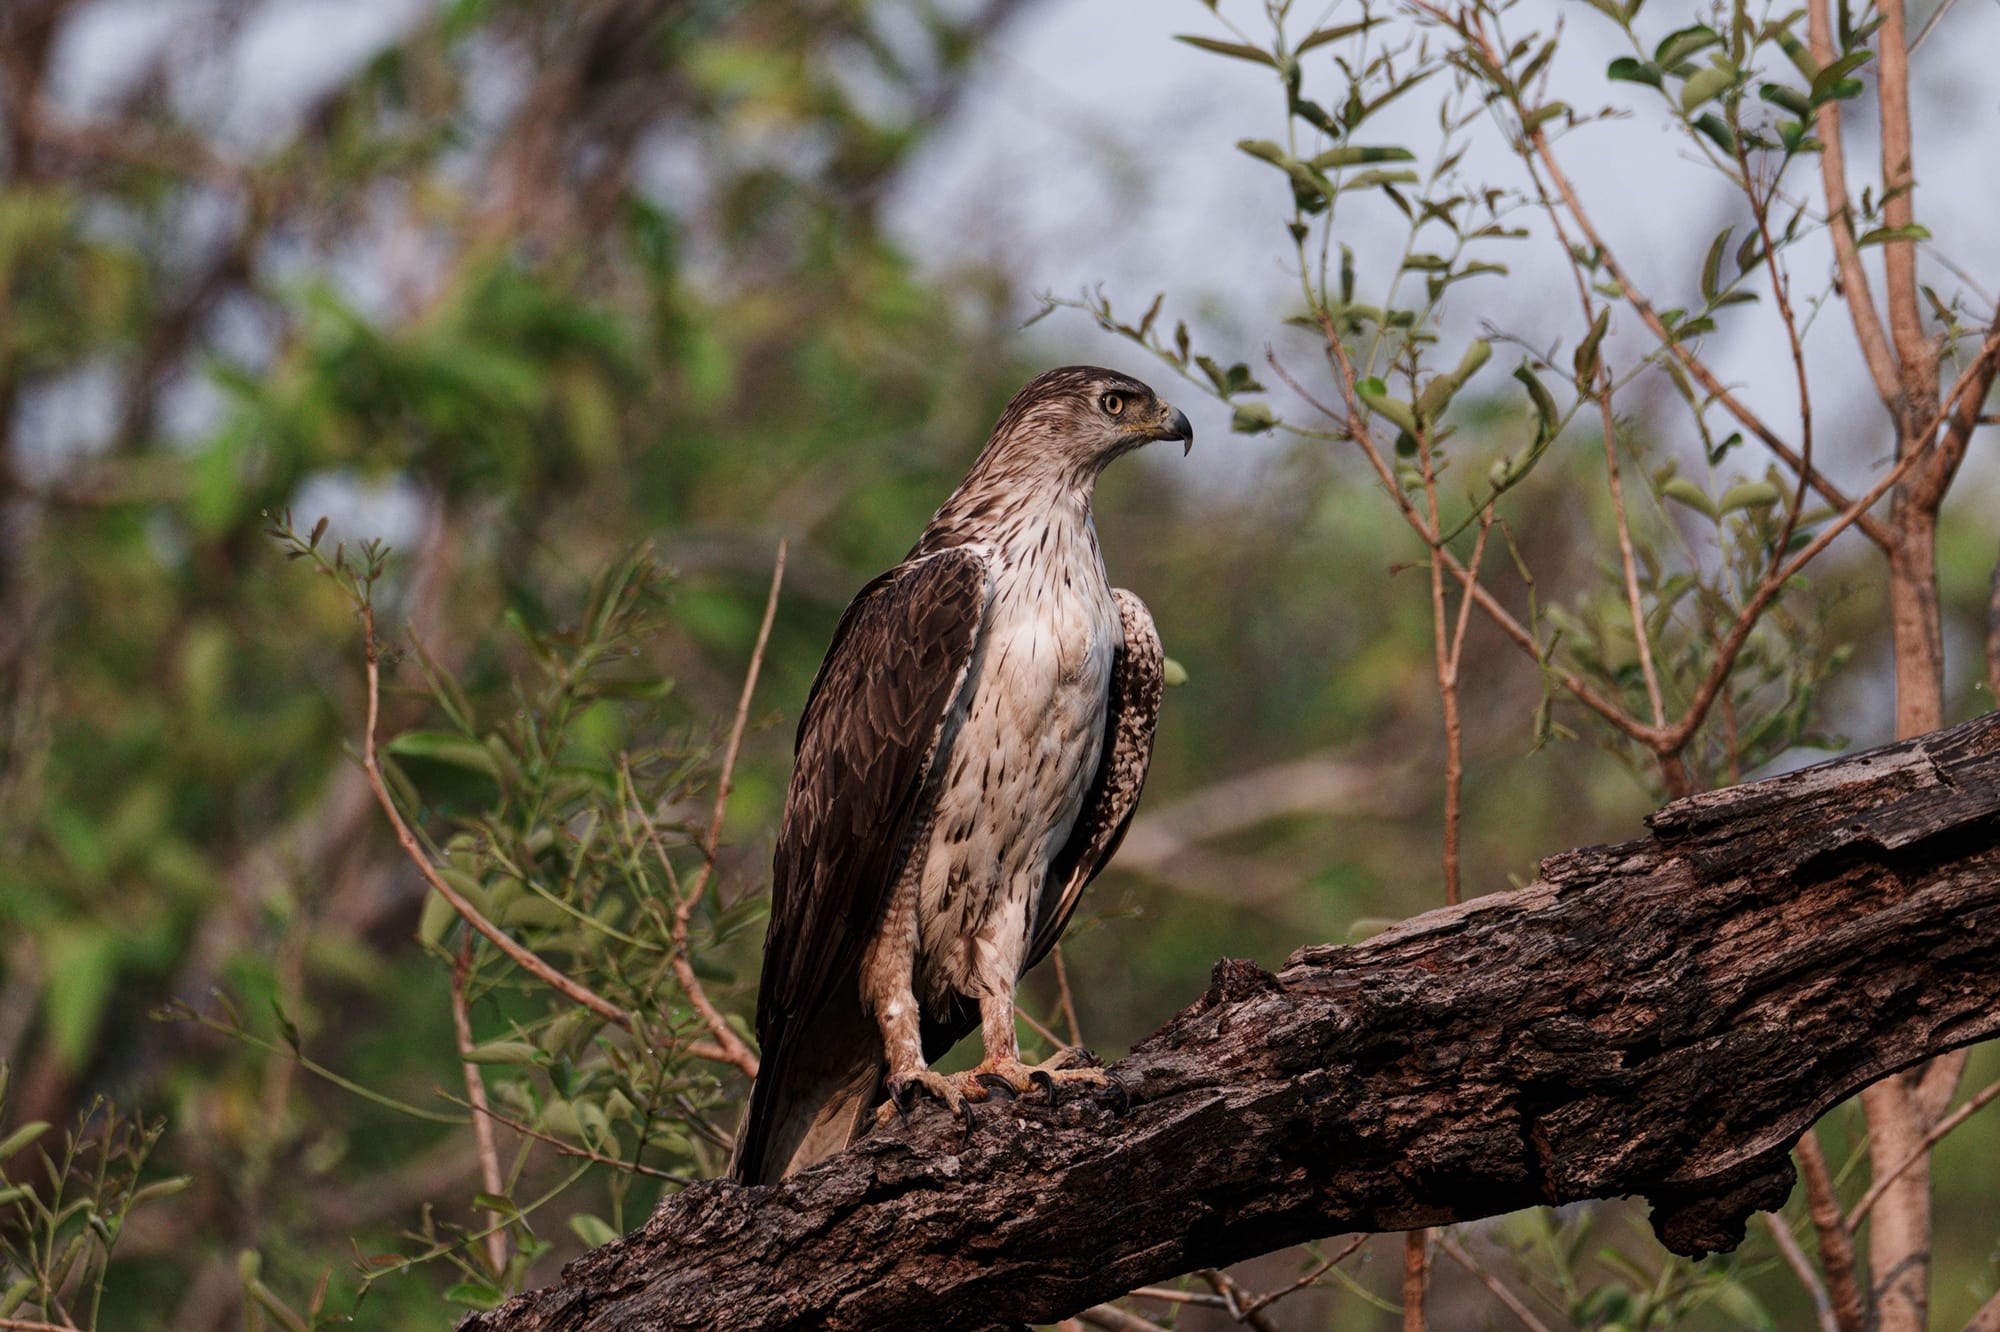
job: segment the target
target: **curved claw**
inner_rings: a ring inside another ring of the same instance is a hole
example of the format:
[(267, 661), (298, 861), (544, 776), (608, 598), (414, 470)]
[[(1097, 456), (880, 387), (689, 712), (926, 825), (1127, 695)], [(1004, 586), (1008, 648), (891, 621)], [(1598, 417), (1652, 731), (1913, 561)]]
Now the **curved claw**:
[(1083, 1046), (1070, 1047), (1066, 1053), (1065, 1066), (1076, 1068), (1104, 1068), (1104, 1060), (1093, 1051)]
[(1113, 1114), (1121, 1116), (1131, 1108), (1131, 1096), (1120, 1079), (1113, 1077), (1107, 1080), (1107, 1088), (1113, 1095), (1115, 1102)]
[(991, 1072), (978, 1073), (974, 1080), (992, 1093), (1010, 1102), (1016, 1099), (1017, 1091), (1011, 1082), (1003, 1075)]
[(1030, 1082), (1041, 1087), (1044, 1091), (1050, 1105), (1054, 1106), (1058, 1100), (1057, 1086), (1055, 1080), (1048, 1071), (1039, 1068), (1032, 1071), (1028, 1074)]
[(961, 1150), (966, 1150), (970, 1148), (977, 1125), (977, 1119), (972, 1102), (968, 1099), (961, 1098), (954, 1110), (964, 1119), (964, 1129), (961, 1144)]

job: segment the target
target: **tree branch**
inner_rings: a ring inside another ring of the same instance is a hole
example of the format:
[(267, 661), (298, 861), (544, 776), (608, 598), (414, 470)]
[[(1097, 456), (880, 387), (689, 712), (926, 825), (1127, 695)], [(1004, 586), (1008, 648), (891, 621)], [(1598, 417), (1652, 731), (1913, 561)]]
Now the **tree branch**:
[[(1841, 288), (1860, 348), (1879, 396), (1892, 412), (1901, 390), (1901, 369), (1890, 348), (1857, 247), (1851, 199), (1846, 181), (1840, 100), (1830, 98), (1816, 110), (1815, 128), (1824, 146), (1819, 155), (1830, 237), (1835, 253)], [(1809, 47), (1813, 63), (1823, 68), (1837, 59), (1828, 0), (1808, 0)]]
[(946, 1328), (1061, 1319), (1146, 1283), (1333, 1233), (1409, 1229), (1581, 1199), (1644, 1195), (1667, 1247), (1692, 1254), (1736, 1246), (1750, 1213), (1779, 1206), (1794, 1184), (1788, 1151), (1817, 1117), (1867, 1084), (2000, 1029), (2000, 713), (1958, 727), (1761, 782), (1683, 799), (1654, 814), (1649, 839), (1553, 856), (1532, 887), (1425, 914), (1361, 945), (1304, 947), (1275, 976), (1247, 962), (1218, 963), (1207, 993), (1112, 1069), (1131, 1102), (1100, 1092), (1049, 1108), (1032, 1096), (985, 1116), (969, 1138), (952, 1115), (935, 1107), (776, 1187), (705, 1181), (668, 1200), (638, 1232), (572, 1262), (560, 1284), (467, 1319), (464, 1332), (551, 1332), (555, 1329)]

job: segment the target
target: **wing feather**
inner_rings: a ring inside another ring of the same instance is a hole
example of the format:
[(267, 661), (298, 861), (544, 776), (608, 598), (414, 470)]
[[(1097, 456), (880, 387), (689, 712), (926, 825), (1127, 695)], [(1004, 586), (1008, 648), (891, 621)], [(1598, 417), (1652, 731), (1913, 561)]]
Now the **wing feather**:
[(1107, 864), (1122, 841), (1136, 809), (1149, 768), (1164, 685), (1164, 655), (1151, 612), (1137, 596), (1124, 589), (1112, 589), (1120, 614), (1123, 642), (1114, 659), (1107, 701), (1104, 741), (1099, 766), (1070, 836), (1051, 864), (1027, 958), (1027, 968), (1036, 964), (1057, 943), (1085, 888)]
[(907, 561), (869, 583), (846, 608), (811, 690), (798, 729), (795, 763), (774, 858), (772, 902), (756, 1016), (763, 1063), (739, 1137), (739, 1170), (754, 1179), (779, 1101), (795, 1093), (786, 1080), (792, 1037), (832, 1006), (859, 1006), (858, 969), (901, 869), (942, 731), (970, 674), (991, 579), (981, 553), (960, 547)]

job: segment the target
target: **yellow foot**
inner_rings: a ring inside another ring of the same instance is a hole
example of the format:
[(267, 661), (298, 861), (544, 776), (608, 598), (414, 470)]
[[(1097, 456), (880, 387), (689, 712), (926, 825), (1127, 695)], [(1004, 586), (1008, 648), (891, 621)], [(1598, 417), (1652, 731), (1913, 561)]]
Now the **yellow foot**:
[(926, 1095), (940, 1102), (963, 1120), (968, 1139), (976, 1124), (971, 1102), (985, 1097), (968, 1097), (964, 1084), (965, 1074), (949, 1076), (939, 1074), (925, 1066), (907, 1074), (889, 1077), (887, 1084), (889, 1098), (876, 1112), (877, 1127), (887, 1127), (891, 1122), (907, 1125), (910, 1111), (920, 1095)]
[(965, 1089), (968, 1096), (984, 1101), (989, 1094), (1011, 1100), (1040, 1086), (1051, 1105), (1056, 1104), (1063, 1090), (1080, 1086), (1117, 1091), (1124, 1100), (1122, 1085), (1103, 1070), (1097, 1058), (1087, 1050), (1071, 1049), (1062, 1052), (1043, 1064), (1035, 1066), (1023, 1064), (1017, 1059), (986, 1060), (965, 1075), (979, 1090), (970, 1085)]

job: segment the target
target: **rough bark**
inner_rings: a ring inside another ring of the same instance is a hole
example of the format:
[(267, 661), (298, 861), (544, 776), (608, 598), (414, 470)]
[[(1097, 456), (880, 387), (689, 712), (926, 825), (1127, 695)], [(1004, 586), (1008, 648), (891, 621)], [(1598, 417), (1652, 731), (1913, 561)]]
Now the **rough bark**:
[(1654, 814), (1648, 839), (1551, 857), (1536, 885), (1423, 915), (1359, 946), (1307, 946), (1274, 975), (1246, 962), (1218, 963), (1207, 993), (1113, 1067), (1131, 1104), (1079, 1097), (1051, 1110), (1036, 1097), (989, 1109), (968, 1139), (947, 1112), (932, 1109), (781, 1185), (762, 1189), (708, 1181), (667, 1200), (640, 1231), (571, 1262), (560, 1283), (464, 1321), (464, 1330), (861, 1328), (934, 1329), (1055, 1320), (1147, 1282), (1341, 1231), (1407, 1229), (1582, 1199), (1642, 1195), (1666, 1246), (1689, 1255), (1736, 1246), (1751, 1212), (1779, 1206), (1794, 1185), (1789, 1147), (1827, 1109), (1893, 1072), (2000, 1030), (2000, 713), (1967, 724), (1773, 779), (1678, 801)]

